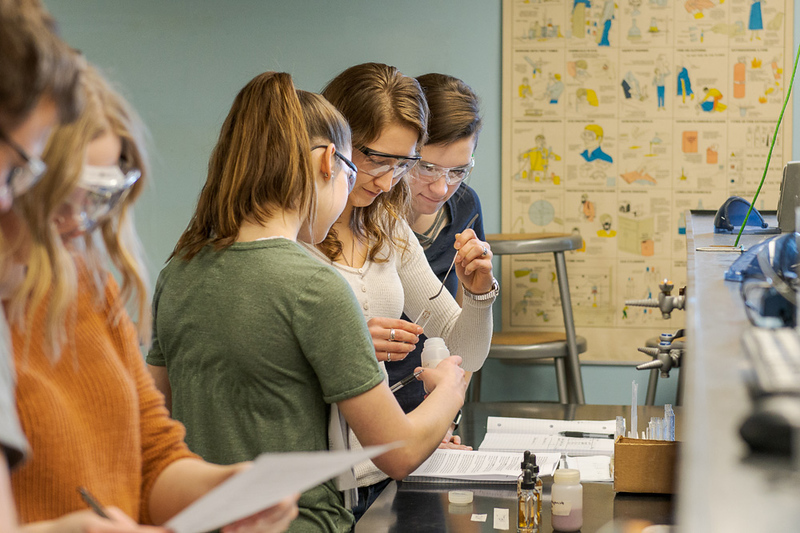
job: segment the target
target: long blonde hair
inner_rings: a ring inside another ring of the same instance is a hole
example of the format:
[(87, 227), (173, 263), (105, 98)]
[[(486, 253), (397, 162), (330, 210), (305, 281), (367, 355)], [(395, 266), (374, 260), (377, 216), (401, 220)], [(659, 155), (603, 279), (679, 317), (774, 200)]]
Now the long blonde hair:
[(295, 210), (304, 220), (315, 211), (315, 186), (310, 159), (309, 138), (295, 87), (289, 73), (265, 72), (255, 77), (238, 93), (221, 128), (219, 139), (210, 157), (206, 182), (200, 194), (195, 212), (188, 226), (179, 239), (170, 257), (190, 260), (207, 245), (212, 244), (217, 250), (227, 247), (235, 242), (243, 221), (248, 220), (262, 224), (282, 210)]
[[(395, 124), (412, 129), (417, 133), (417, 151), (426, 142), (429, 111), (422, 89), (415, 79), (402, 74), (394, 67), (378, 63), (364, 63), (346, 69), (327, 84), (322, 93), (347, 119), (352, 130), (354, 148), (358, 149), (378, 139), (386, 127)], [(368, 258), (373, 261), (386, 260), (380, 253), (386, 244), (390, 250), (397, 246), (403, 248), (406, 244), (395, 237), (398, 222), (406, 218), (410, 207), (410, 190), (405, 179), (401, 179), (388, 193), (381, 194), (369, 206), (353, 208), (349, 225), (355, 236), (369, 245)], [(327, 237), (318, 247), (333, 261), (341, 254), (342, 244), (332, 228)]]
[[(57, 359), (69, 333), (70, 311), (74, 309), (77, 284), (76, 261), (85, 265), (95, 282), (93, 289), (99, 305), (102, 301), (108, 273), (106, 257), (114, 264), (122, 279), (122, 296), (111, 317), (114, 322), (122, 316), (125, 302), (136, 293), (140, 337), (145, 341), (149, 340), (150, 325), (146, 275), (130, 215), (130, 205), (138, 196), (146, 180), (147, 168), (141, 122), (125, 101), (96, 70), (89, 68), (84, 75), (83, 88), (86, 106), (75, 122), (58, 127), (51, 136), (43, 154), (48, 169), (38, 184), (18, 199), (17, 208), (30, 229), (30, 242), (25, 279), (12, 295), (9, 305), (9, 317), (14, 324), (24, 328), (26, 321), (32, 320), (42, 305), (47, 307), (45, 322), (46, 340), (51, 348), (52, 358)], [(77, 245), (72, 253), (67, 249), (53, 219), (56, 211), (69, 196), (79, 181), (89, 143), (108, 131), (120, 136), (122, 143), (122, 159), (142, 172), (142, 176), (115, 215), (101, 224), (98, 232), (75, 239)]]

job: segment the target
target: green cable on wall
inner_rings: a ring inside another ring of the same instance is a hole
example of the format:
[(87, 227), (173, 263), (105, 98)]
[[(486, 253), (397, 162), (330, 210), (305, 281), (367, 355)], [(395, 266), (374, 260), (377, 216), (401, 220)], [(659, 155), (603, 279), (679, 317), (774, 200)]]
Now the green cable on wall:
[(778, 134), (784, 113), (790, 99), (794, 80), (798, 64), (798, 59), (800, 59), (800, 47), (798, 47), (798, 53), (796, 56), (788, 90), (775, 129), (769, 150), (763, 175), (740, 229), (735, 240), (734, 247), (738, 246), (739, 241), (755, 204), (766, 178), (773, 150), (776, 143)]

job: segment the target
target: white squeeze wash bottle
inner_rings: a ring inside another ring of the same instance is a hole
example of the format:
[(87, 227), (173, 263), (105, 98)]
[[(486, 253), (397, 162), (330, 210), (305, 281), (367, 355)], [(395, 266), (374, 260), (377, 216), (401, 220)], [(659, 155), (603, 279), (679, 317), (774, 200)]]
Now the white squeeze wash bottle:
[(434, 368), (443, 360), (450, 356), (449, 350), (445, 344), (443, 339), (438, 337), (433, 337), (426, 339), (421, 356), (422, 368)]

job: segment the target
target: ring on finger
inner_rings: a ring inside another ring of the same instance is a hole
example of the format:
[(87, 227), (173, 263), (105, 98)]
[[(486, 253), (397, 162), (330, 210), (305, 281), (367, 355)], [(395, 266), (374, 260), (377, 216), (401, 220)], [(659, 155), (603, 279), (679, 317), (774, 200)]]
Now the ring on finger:
[(387, 352), (387, 362), (391, 362), (391, 353)]
[(396, 333), (395, 329), (391, 329), (390, 332), (389, 341), (394, 341), (396, 337)]
[(485, 257), (488, 253), (488, 249), (485, 246), (481, 248), (483, 248), (483, 252), (482, 252), (481, 256)]

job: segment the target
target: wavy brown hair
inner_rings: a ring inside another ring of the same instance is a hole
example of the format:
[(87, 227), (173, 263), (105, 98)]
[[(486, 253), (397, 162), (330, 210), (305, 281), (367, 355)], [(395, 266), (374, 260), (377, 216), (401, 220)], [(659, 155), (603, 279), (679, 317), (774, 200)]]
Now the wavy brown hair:
[[(426, 142), (429, 110), (422, 89), (415, 79), (402, 74), (394, 67), (378, 63), (364, 63), (346, 69), (327, 84), (322, 93), (347, 119), (352, 130), (354, 148), (364, 147), (379, 138), (384, 129), (391, 125), (398, 125), (417, 131), (417, 151)], [(378, 255), (385, 246), (391, 250), (396, 247), (404, 248), (405, 242), (399, 241), (395, 235), (398, 221), (406, 219), (410, 206), (410, 192), (406, 180), (402, 179), (388, 193), (380, 194), (370, 206), (354, 208), (349, 225), (355, 236), (367, 243), (369, 248), (368, 257), (373, 262), (386, 260)], [(342, 245), (333, 227), (327, 237), (318, 247), (330, 260), (334, 261), (341, 255)]]
[[(131, 206), (145, 186), (148, 170), (144, 138), (144, 128), (140, 120), (121, 95), (95, 69), (88, 67), (82, 79), (86, 106), (74, 123), (57, 128), (49, 140), (43, 156), (48, 169), (38, 184), (18, 200), (18, 209), (30, 228), (31, 242), (26, 278), (12, 297), (10, 307), (12, 320), (18, 323), (32, 318), (40, 306), (47, 305), (45, 329), (54, 359), (58, 357), (62, 345), (68, 338), (68, 325), (77, 287), (76, 261), (86, 268), (95, 283), (93, 287), (98, 306), (104, 305), (105, 285), (108, 279), (108, 260), (112, 263), (120, 275), (122, 288), (116, 308), (111, 309), (111, 320), (115, 322), (123, 315), (125, 303), (135, 296), (140, 337), (145, 344), (149, 341), (150, 323), (147, 275), (132, 220)], [(123, 203), (110, 218), (102, 222), (96, 231), (74, 239), (67, 248), (53, 220), (56, 211), (79, 183), (88, 144), (108, 132), (118, 135), (122, 143), (121, 167), (140, 169), (142, 175)]]
[(206, 182), (200, 194), (194, 215), (170, 256), (190, 260), (207, 245), (212, 244), (218, 250), (235, 243), (242, 222), (248, 220), (263, 224), (284, 209), (298, 211), (303, 220), (315, 211), (315, 185), (311, 168), (308, 135), (300, 104), (291, 76), (287, 73), (265, 72), (255, 77), (238, 93), (222, 126), (219, 139), (210, 157)]
[(424, 92), (430, 111), (427, 145), (446, 145), (474, 135), (476, 147), (479, 133), (482, 127), (482, 119), (480, 113), (480, 103), (478, 97), (468, 85), (461, 80), (452, 76), (438, 73), (429, 73), (416, 78)]

